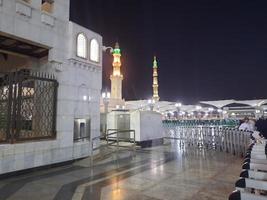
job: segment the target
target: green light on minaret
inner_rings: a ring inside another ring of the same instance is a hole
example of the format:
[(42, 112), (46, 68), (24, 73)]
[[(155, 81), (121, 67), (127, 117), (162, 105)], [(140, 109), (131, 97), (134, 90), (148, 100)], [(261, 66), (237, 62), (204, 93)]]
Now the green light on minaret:
[(113, 51), (113, 54), (117, 54), (121, 55), (121, 52), (118, 42), (116, 42), (115, 47)]
[(157, 63), (156, 56), (154, 56), (153, 67), (154, 68), (158, 68)]

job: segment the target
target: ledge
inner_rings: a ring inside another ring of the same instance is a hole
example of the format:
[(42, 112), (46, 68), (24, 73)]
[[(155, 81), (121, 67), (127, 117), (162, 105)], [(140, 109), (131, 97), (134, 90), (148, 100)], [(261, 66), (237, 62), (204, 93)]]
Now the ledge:
[(19, 0), (17, 0), (16, 3), (16, 13), (17, 13), (21, 15), (26, 17), (31, 18), (32, 14), (32, 6), (31, 8), (30, 4), (27, 3)]
[(55, 17), (50, 14), (46, 12), (42, 11), (41, 15), (41, 19), (42, 23), (43, 23), (49, 26), (54, 27), (55, 23)]
[(71, 64), (75, 67), (76, 67), (87, 70), (93, 72), (98, 72), (100, 73), (102, 69), (102, 67), (98, 66), (96, 66), (93, 64), (85, 62), (72, 58), (69, 59), (70, 64)]

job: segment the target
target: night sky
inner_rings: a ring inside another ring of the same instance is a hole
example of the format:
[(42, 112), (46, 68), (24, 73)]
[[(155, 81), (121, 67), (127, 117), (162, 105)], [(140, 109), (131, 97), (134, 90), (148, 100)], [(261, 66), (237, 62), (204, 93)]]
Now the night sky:
[[(195, 103), (201, 100), (244, 99), (267, 98), (267, 1), (249, 0), (212, 0), (208, 1), (200, 0), (119, 0), (71, 0), (71, 20), (96, 32), (103, 36), (103, 42), (105, 46), (114, 46), (115, 42), (119, 41), (122, 52), (122, 68), (124, 76), (123, 85), (123, 97), (127, 100), (149, 99), (152, 95), (152, 67), (153, 55), (158, 56), (159, 72), (159, 94), (162, 100), (181, 101), (185, 104)], [(105, 52), (103, 66), (103, 88), (110, 88), (110, 80), (112, 56)]]

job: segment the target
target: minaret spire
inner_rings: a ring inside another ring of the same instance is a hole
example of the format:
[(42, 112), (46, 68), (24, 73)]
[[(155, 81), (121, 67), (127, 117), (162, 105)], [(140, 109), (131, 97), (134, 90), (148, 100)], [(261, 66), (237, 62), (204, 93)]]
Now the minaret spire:
[(112, 53), (113, 55), (113, 64), (112, 62), (113, 68), (113, 72), (111, 76), (110, 75), (111, 85), (111, 98), (116, 99), (122, 99), (122, 84), (123, 76), (121, 73), (121, 69), (120, 71), (121, 66), (121, 62), (120, 58), (121, 56), (121, 52), (118, 41), (117, 43), (116, 41), (115, 47)]
[(153, 92), (153, 100), (157, 101), (155, 102), (159, 101), (160, 97), (159, 98), (158, 87), (159, 87), (158, 82), (158, 69), (157, 60), (156, 56), (154, 56), (153, 65), (153, 86), (152, 84)]

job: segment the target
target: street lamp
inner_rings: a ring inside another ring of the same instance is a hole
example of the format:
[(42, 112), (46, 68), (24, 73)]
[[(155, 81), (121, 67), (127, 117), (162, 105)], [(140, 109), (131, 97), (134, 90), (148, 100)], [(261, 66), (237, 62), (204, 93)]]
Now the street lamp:
[(104, 117), (105, 115), (104, 120), (104, 138), (106, 133), (107, 127), (107, 118), (108, 110), (108, 106), (110, 99), (110, 92), (103, 92), (102, 94), (102, 98), (104, 106)]
[(182, 104), (180, 103), (175, 103), (175, 107), (177, 107), (177, 108), (182, 106)]
[(180, 112), (182, 105), (180, 102), (176, 102), (178, 103), (175, 103), (175, 105), (177, 112), (177, 118), (178, 120), (178, 116), (182, 116), (180, 114)]
[(203, 108), (201, 106), (197, 105), (196, 108), (196, 110), (201, 110)]
[(150, 109), (150, 111), (154, 111), (153, 110), (155, 104), (155, 100), (153, 99), (149, 99), (148, 101), (148, 105)]
[(102, 96), (104, 107), (104, 113), (107, 113), (108, 111), (108, 106), (110, 99), (110, 92), (104, 92), (103, 91)]
[(209, 117), (209, 113), (211, 118), (212, 118), (214, 110), (215, 109), (211, 107), (209, 108), (208, 109), (208, 115)]
[(110, 50), (111, 55), (113, 52), (113, 48), (109, 46), (108, 47), (104, 46), (103, 47), (102, 49), (105, 53), (109, 48)]

